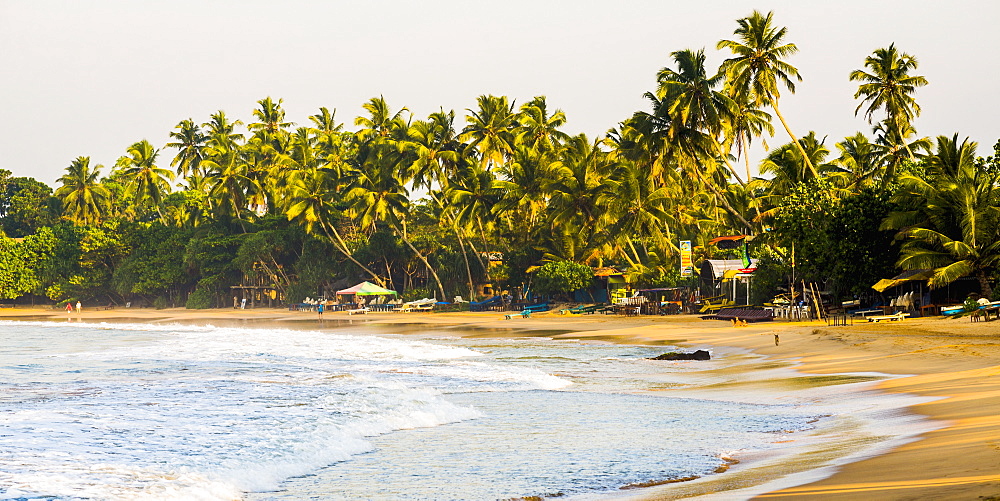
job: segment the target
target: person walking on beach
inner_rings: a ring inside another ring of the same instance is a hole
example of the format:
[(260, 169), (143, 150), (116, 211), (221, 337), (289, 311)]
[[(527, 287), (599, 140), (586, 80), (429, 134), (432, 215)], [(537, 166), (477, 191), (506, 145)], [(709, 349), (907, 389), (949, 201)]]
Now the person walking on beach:
[(76, 309), (77, 313), (80, 313), (82, 309), (82, 305), (80, 301), (77, 301), (76, 304)]
[(325, 304), (321, 302), (317, 305), (317, 310), (319, 319), (321, 320), (323, 316)]
[(66, 309), (67, 313), (72, 313), (73, 311), (73, 307), (72, 303), (68, 302), (66, 304)]

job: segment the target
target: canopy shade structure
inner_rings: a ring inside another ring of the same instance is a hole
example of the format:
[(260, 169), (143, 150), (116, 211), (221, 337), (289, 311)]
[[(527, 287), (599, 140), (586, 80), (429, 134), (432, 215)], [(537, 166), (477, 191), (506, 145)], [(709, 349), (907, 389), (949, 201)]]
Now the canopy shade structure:
[(371, 283), (366, 281), (352, 287), (337, 291), (337, 294), (342, 295), (348, 295), (352, 294), (357, 295), (397, 295), (396, 291), (390, 290)]
[(922, 281), (927, 280), (933, 276), (934, 270), (932, 269), (919, 269), (915, 270), (908, 270), (890, 279), (882, 279), (871, 287), (879, 292), (883, 292), (887, 289), (897, 286), (906, 282), (915, 280)]
[[(732, 278), (735, 273), (740, 272), (745, 269), (743, 260), (709, 260), (707, 259), (702, 262), (701, 271), (703, 277), (713, 277), (715, 280)], [(750, 259), (751, 267), (756, 267), (758, 259)], [(724, 276), (728, 270), (734, 272), (728, 277)]]
[(743, 244), (748, 235), (732, 235), (730, 236), (722, 236), (711, 239), (708, 243), (710, 245), (715, 245), (721, 249), (733, 249), (737, 248)]

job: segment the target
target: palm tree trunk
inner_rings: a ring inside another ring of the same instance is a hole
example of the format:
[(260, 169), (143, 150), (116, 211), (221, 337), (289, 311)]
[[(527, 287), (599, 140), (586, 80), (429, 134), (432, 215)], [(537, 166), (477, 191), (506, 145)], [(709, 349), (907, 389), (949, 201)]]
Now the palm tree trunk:
[(641, 258), (637, 251), (637, 250), (631, 237), (626, 237), (627, 241), (632, 252), (636, 259), (636, 263), (640, 265), (641, 265)]
[(349, 251), (347, 246), (336, 229), (332, 224), (329, 229), (324, 221), (320, 221), (320, 225), (323, 229), (327, 237), (338, 251), (339, 251), (346, 257), (365, 272), (380, 286), (385, 288), (385, 282), (381, 277), (364, 265), (355, 259)]
[(745, 140), (744, 145), (741, 149), (742, 154), (744, 159), (747, 178), (747, 183), (752, 179), (751, 174), (750, 167), (750, 163), (748, 151), (749, 139), (749, 133), (744, 133)]
[(486, 262), (484, 262), (481, 254), (475, 247), (471, 238), (468, 242), (470, 248), (471, 248), (473, 253), (476, 257), (481, 267), (484, 271), (484, 273), (488, 280), (489, 275), (488, 272), (488, 266)]
[(993, 294), (993, 290), (985, 273), (981, 271), (977, 271), (976, 276), (980, 284), (982, 296), (991, 299)]
[[(727, 155), (721, 155), (723, 159), (725, 164), (734, 177), (739, 183), (742, 186), (746, 186), (746, 182), (743, 181), (737, 173), (734, 167), (730, 162)], [(749, 171), (747, 180), (749, 180)]]
[[(484, 252), (489, 253), (488, 243), (486, 238), (481, 219), (477, 219), (477, 225), (483, 242), (484, 248)], [(484, 271), (485, 277), (487, 281), (492, 282), (492, 281), (488, 267), (484, 267)]]
[(702, 176), (698, 165), (696, 164), (693, 169), (692, 169), (699, 180), (702, 184), (710, 189), (715, 195), (718, 200), (729, 213), (741, 221), (745, 226), (747, 230), (752, 229), (752, 225), (737, 211), (730, 205), (723, 195), (715, 185), (709, 182)]
[(466, 269), (468, 280), (467, 284), (469, 289), (469, 301), (475, 301), (476, 299), (475, 290), (468, 257), (463, 238), (458, 233), (457, 228), (455, 228), (456, 233), (462, 252), (464, 263)]
[(805, 151), (798, 139), (792, 132), (786, 121), (777, 106), (777, 99), (772, 103), (772, 107), (792, 141), (795, 144), (803, 158), (803, 160), (809, 168), (814, 177), (819, 177), (818, 172), (812, 164)]
[[(465, 266), (467, 272), (469, 292), (469, 301), (475, 301), (476, 297), (474, 283), (469, 262), (467, 250), (455, 217), (444, 211), (444, 205), (432, 190), (431, 192), (432, 199), (442, 208), (442, 215), (446, 215), (459, 242), (462, 253)], [(480, 263), (482, 263), (480, 257)]]
[(443, 286), (436, 272), (430, 264), (426, 257), (416, 249), (400, 228), (393, 226), (393, 228), (396, 232), (416, 256), (422, 261), (426, 268), (432, 275), (436, 283), (441, 296), (441, 301), (447, 301), (447, 297), (444, 291)]

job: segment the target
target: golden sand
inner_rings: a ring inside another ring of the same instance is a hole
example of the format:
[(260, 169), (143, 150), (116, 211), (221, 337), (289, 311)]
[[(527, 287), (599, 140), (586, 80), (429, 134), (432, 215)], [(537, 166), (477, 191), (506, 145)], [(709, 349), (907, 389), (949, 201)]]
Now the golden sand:
[[(238, 310), (129, 309), (85, 310), (80, 314), (54, 310), (0, 309), (0, 318), (81, 321), (199, 322), (220, 325), (253, 321), (293, 328), (331, 327), (345, 323), (430, 324), (441, 326), (481, 329), (493, 336), (549, 335), (553, 336), (638, 344), (704, 346), (725, 346), (750, 350), (778, 362), (795, 362), (797, 371), (818, 375), (875, 372), (910, 376), (879, 381), (876, 387), (883, 391), (938, 398), (911, 408), (913, 412), (939, 421), (943, 426), (882, 455), (844, 465), (826, 479), (759, 495), (758, 499), (957, 500), (1000, 499), (1000, 321), (972, 323), (965, 319), (919, 318), (900, 322), (828, 327), (822, 322), (765, 323), (736, 328), (726, 322), (701, 320), (692, 316), (645, 317), (569, 316), (550, 313), (506, 320), (498, 313), (384, 313), (350, 316), (341, 312), (327, 312), (321, 322), (315, 313), (272, 309)], [(817, 450), (812, 458), (795, 463), (754, 467), (752, 461), (722, 475), (706, 477), (697, 481), (632, 491), (644, 499), (679, 499), (714, 493), (713, 498), (727, 499), (726, 492), (822, 465), (825, 452)]]

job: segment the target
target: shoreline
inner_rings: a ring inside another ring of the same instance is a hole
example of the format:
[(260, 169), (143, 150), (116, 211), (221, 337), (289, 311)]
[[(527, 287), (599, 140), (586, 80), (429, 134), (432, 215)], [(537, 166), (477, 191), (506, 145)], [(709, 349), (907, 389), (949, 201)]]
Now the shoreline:
[[(900, 322), (829, 327), (822, 323), (763, 323), (735, 329), (725, 322), (704, 321), (692, 316), (653, 317), (567, 316), (552, 314), (506, 320), (498, 313), (375, 313), (354, 317), (342, 312), (327, 313), (321, 322), (314, 313), (277, 309), (231, 310), (137, 309), (85, 310), (80, 314), (41, 309), (0, 309), (0, 320), (21, 320), (168, 323), (256, 324), (281, 325), (290, 328), (331, 329), (352, 325), (375, 324), (413, 325), (415, 330), (430, 327), (482, 330), (487, 337), (542, 336), (629, 344), (728, 347), (747, 351), (790, 366), (799, 373), (817, 375), (875, 373), (900, 375), (872, 383), (870, 387), (882, 393), (924, 396), (924, 402), (906, 406), (907, 412), (935, 421), (941, 427), (887, 450), (876, 451), (874, 457), (850, 458), (846, 465), (806, 465), (801, 471), (814, 473), (812, 478), (793, 487), (757, 481), (757, 490), (740, 494), (758, 499), (974, 499), (1000, 495), (1000, 322), (978, 323), (937, 317)], [(627, 491), (628, 499), (679, 499), (707, 494), (706, 498), (736, 494), (738, 477), (756, 473), (754, 460), (734, 466), (727, 475)], [(780, 469), (769, 472), (778, 480), (799, 474)], [(767, 468), (766, 460), (757, 466)]]

